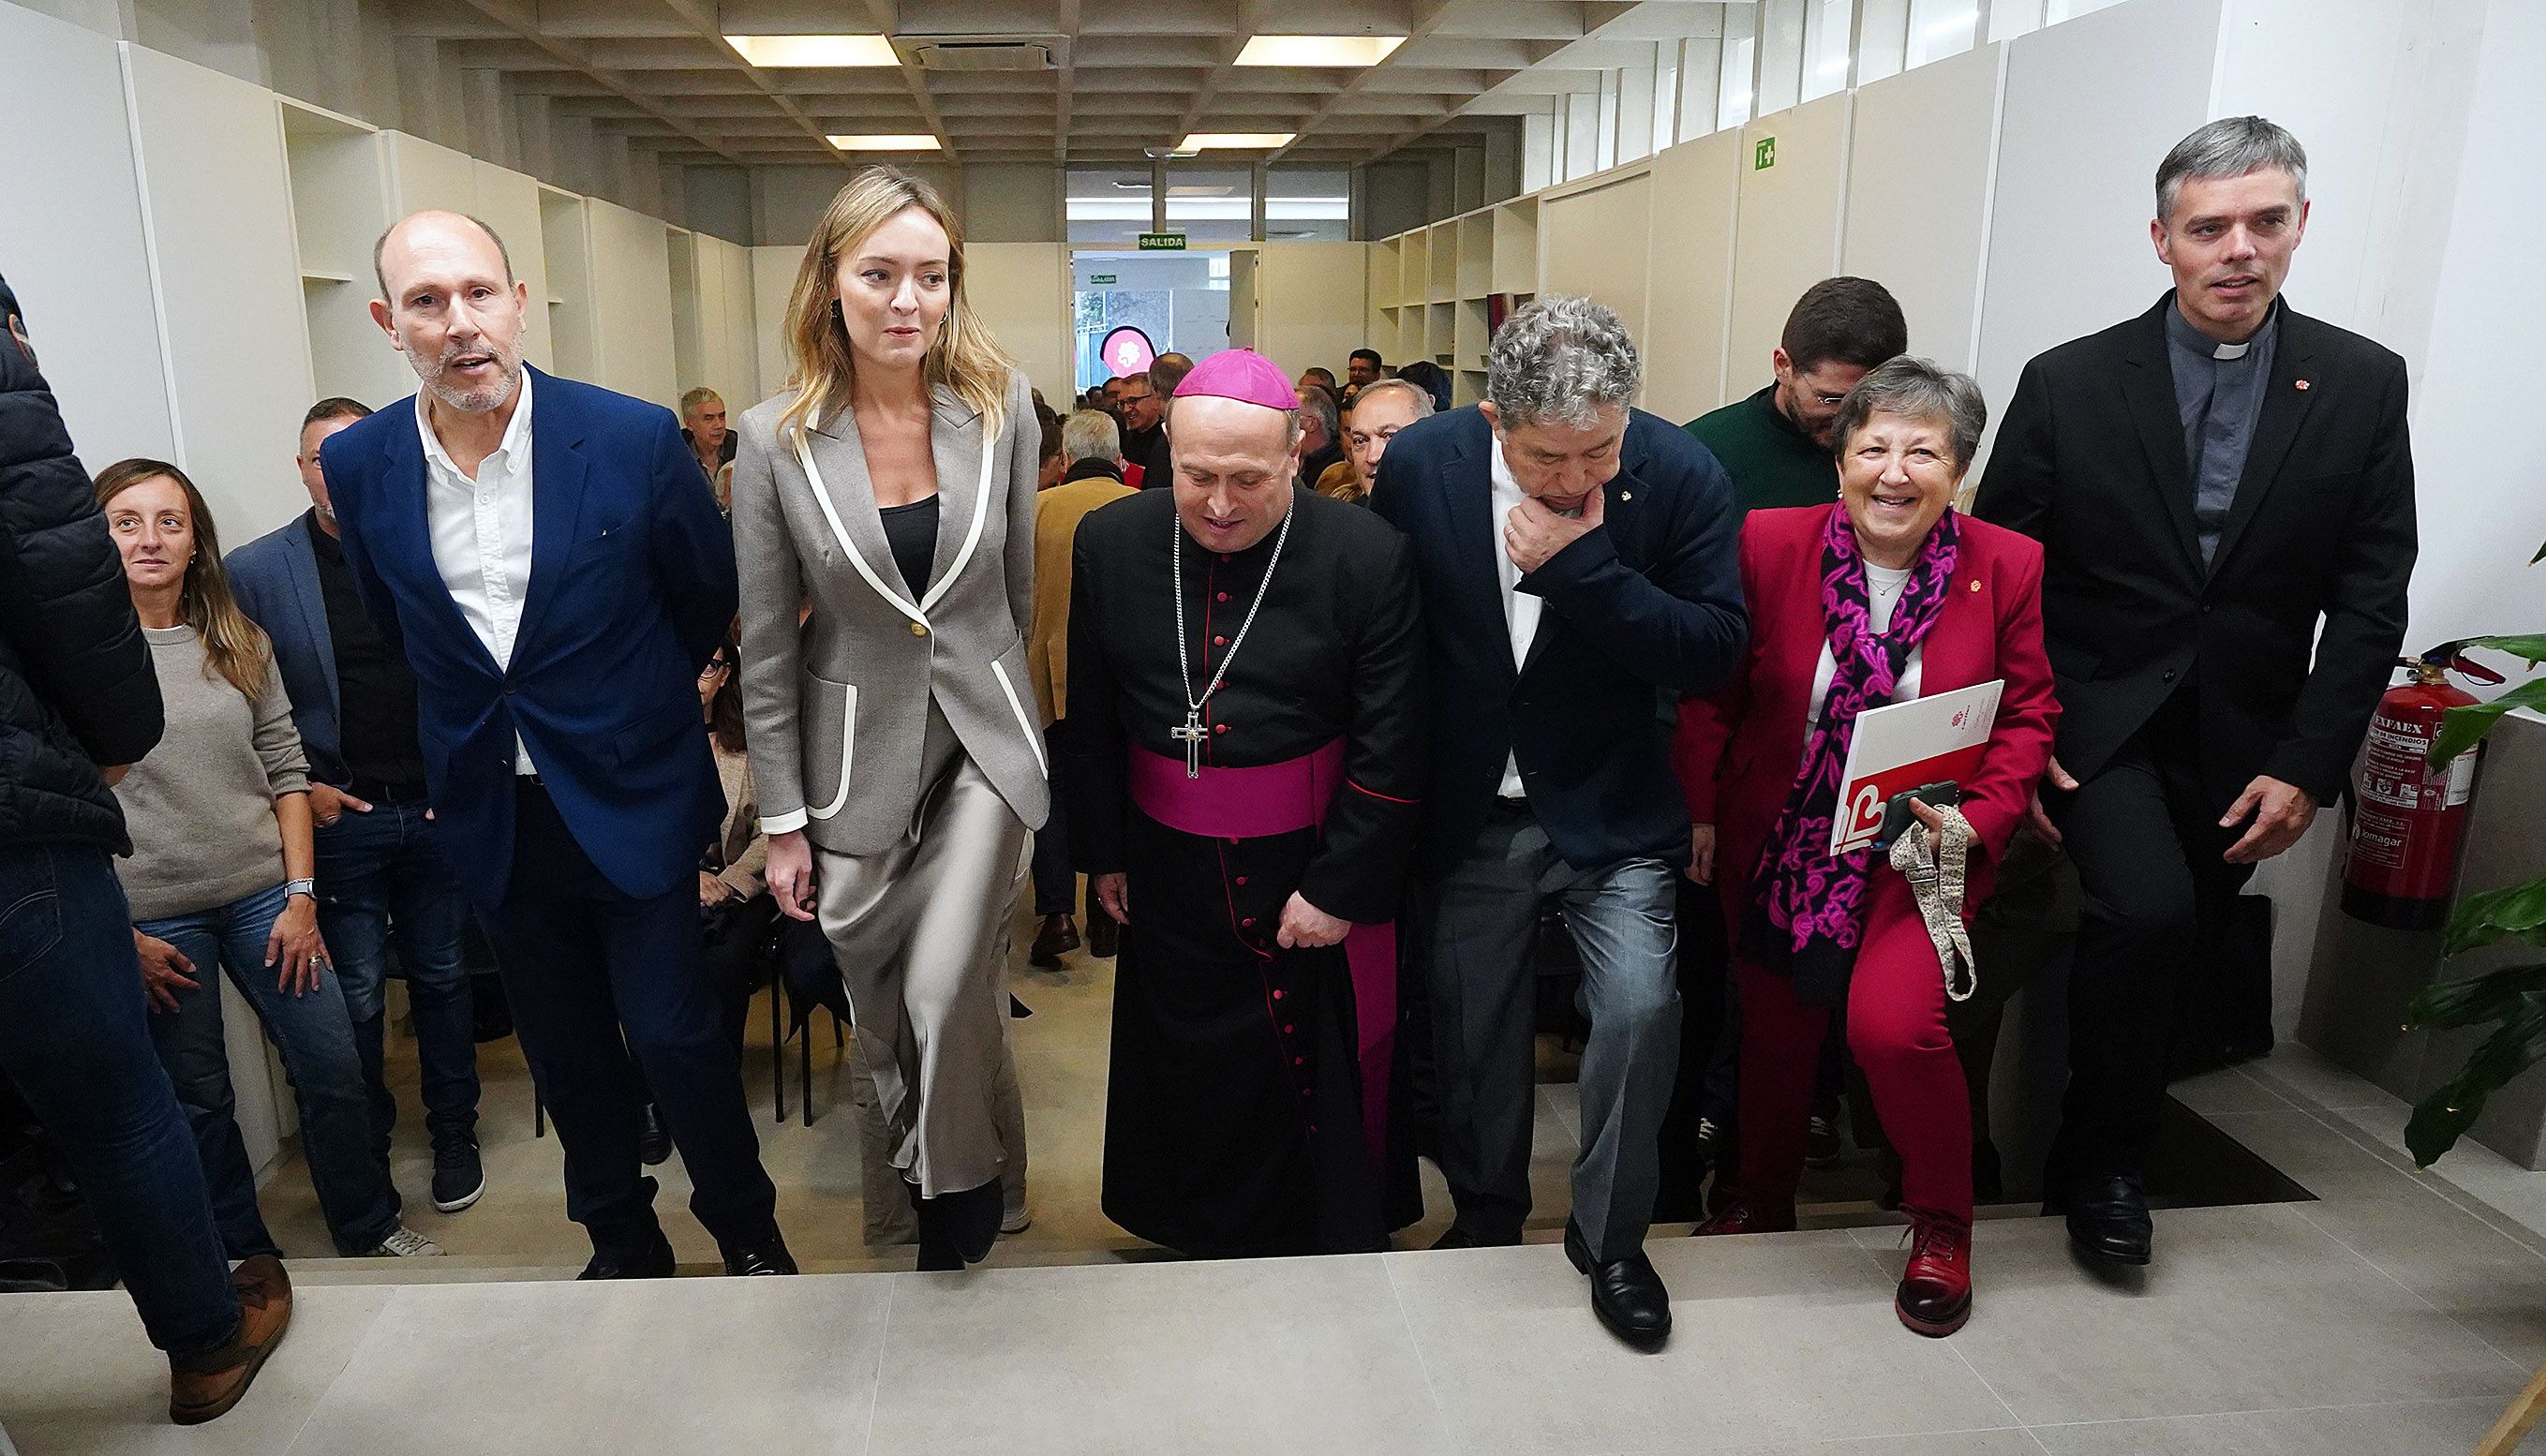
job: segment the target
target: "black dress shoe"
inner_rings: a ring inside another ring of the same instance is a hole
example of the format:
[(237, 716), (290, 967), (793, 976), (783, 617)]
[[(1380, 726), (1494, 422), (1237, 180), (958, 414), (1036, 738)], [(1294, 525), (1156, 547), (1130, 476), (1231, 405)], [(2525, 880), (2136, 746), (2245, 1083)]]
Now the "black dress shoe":
[(639, 1139), (640, 1161), (648, 1167), (662, 1164), (670, 1156), (673, 1146), (671, 1137), (661, 1118), (657, 1104), (647, 1102), (642, 1106)]
[(1568, 1258), (1589, 1279), (1595, 1315), (1612, 1333), (1638, 1347), (1655, 1348), (1667, 1338), (1672, 1325), (1669, 1297), (1655, 1270), (1641, 1250), (1627, 1258), (1607, 1261), (1595, 1260), (1579, 1228), (1570, 1220), (1564, 1237)]
[(1072, 915), (1062, 913), (1044, 916), (1029, 952), (1029, 964), (1038, 968), (1055, 969), (1061, 968), (1062, 954), (1080, 947), (1080, 937)]
[(2065, 1202), (2068, 1233), (2073, 1245), (2083, 1254), (2110, 1263), (2133, 1266), (2150, 1264), (2153, 1250), (2153, 1225), (2141, 1178), (2126, 1174), (2110, 1174), (2085, 1179), (2072, 1187)]
[(577, 1278), (583, 1280), (673, 1278), (676, 1271), (674, 1250), (658, 1227), (648, 1242), (633, 1249), (613, 1250), (598, 1249)]
[(748, 1242), (721, 1248), (725, 1275), (741, 1277), (797, 1275), (800, 1271), (780, 1233), (774, 1227), (763, 1237)]
[(1517, 1246), (1523, 1242), (1516, 1236), (1506, 1239), (1490, 1239), (1478, 1236), (1455, 1224), (1429, 1246), (1434, 1249), (1448, 1249)]
[(1111, 959), (1116, 956), (1119, 946), (1120, 925), (1100, 910), (1091, 913), (1086, 938), (1086, 947), (1089, 955), (1096, 959)]

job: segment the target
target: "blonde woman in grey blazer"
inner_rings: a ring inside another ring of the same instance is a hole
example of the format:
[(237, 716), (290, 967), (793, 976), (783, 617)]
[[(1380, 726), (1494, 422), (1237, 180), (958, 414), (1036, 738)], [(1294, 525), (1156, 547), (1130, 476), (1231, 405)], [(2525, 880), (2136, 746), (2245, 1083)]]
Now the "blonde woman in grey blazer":
[(741, 688), (772, 892), (787, 914), (819, 921), (836, 952), (897, 1168), (917, 1199), (921, 1269), (959, 1269), (985, 1256), (999, 1230), (1002, 1170), (1023, 1155), (1017, 1124), (1001, 1129), (997, 1071), (1004, 1055), (1006, 922), (1025, 869), (1028, 835), (1048, 814), (1047, 763), (1027, 668), (1039, 439), (1027, 385), (964, 304), (961, 229), (934, 190), (890, 168), (864, 170), (835, 197), (808, 245), (788, 312), (792, 388), (744, 414), (731, 491), (741, 590)]

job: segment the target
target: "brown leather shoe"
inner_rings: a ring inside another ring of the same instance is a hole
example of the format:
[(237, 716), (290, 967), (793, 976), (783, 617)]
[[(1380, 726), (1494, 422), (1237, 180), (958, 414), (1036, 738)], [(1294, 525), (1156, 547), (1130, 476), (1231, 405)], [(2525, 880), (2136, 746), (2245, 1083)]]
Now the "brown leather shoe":
[(293, 1302), (290, 1280), (280, 1260), (270, 1254), (247, 1259), (231, 1274), (241, 1307), (241, 1324), (230, 1339), (211, 1350), (189, 1357), (171, 1356), (171, 1420), (182, 1425), (202, 1424), (222, 1415), (238, 1403), (289, 1327)]
[(1044, 915), (1038, 934), (1030, 947), (1029, 965), (1045, 968), (1059, 968), (1063, 953), (1080, 948), (1081, 941), (1073, 916), (1065, 914)]

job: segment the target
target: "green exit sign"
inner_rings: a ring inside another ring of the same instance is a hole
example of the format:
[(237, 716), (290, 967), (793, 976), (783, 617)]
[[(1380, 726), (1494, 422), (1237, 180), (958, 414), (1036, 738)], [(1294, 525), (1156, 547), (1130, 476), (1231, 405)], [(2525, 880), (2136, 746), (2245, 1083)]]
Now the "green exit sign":
[(1754, 150), (1754, 170), (1765, 170), (1774, 166), (1776, 158), (1776, 137), (1768, 136), (1760, 139), (1756, 144)]
[(1100, 286), (1113, 285), (1117, 283), (1117, 274), (1105, 273), (1107, 274), (1091, 274), (1089, 281), (1092, 286)]
[(1187, 235), (1182, 231), (1172, 232), (1144, 232), (1139, 235), (1139, 249), (1144, 251), (1154, 250), (1186, 250)]

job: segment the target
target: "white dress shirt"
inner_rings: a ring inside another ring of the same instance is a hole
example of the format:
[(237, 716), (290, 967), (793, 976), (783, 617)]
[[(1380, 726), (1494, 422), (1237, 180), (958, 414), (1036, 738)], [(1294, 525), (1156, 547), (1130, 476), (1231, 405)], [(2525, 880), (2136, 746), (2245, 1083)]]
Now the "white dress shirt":
[[(432, 429), (425, 390), (417, 394), (417, 421), (428, 469), (427, 512), (432, 554), (439, 572), (460, 612), (501, 669), (508, 669), (521, 622), (533, 561), (532, 378), (524, 369), (518, 386), (518, 402), (499, 447), (479, 464), (473, 480), (459, 469)], [(522, 776), (538, 772), (517, 732), (516, 773)]]
[[(1878, 636), (1887, 632), (1911, 570), (1888, 568), (1866, 561), (1862, 562), (1867, 583), (1870, 626)], [(1807, 742), (1820, 722), (1835, 672), (1834, 654), (1825, 638), (1809, 702), (1806, 729)], [(1888, 701), (1896, 704), (1919, 697), (1923, 666), (1923, 643), (1912, 649)]]
[[(1495, 440), (1489, 452), (1491, 491), (1491, 537), (1515, 668), (1524, 665), (1542, 616), (1543, 598), (1516, 590), (1522, 573), (1517, 562), (1512, 559), (1503, 533), (1510, 512), (1521, 505), (1525, 494), (1503, 456), (1501, 441)], [(1509, 756), (1497, 795), (1508, 800), (1526, 797), (1515, 753)]]

